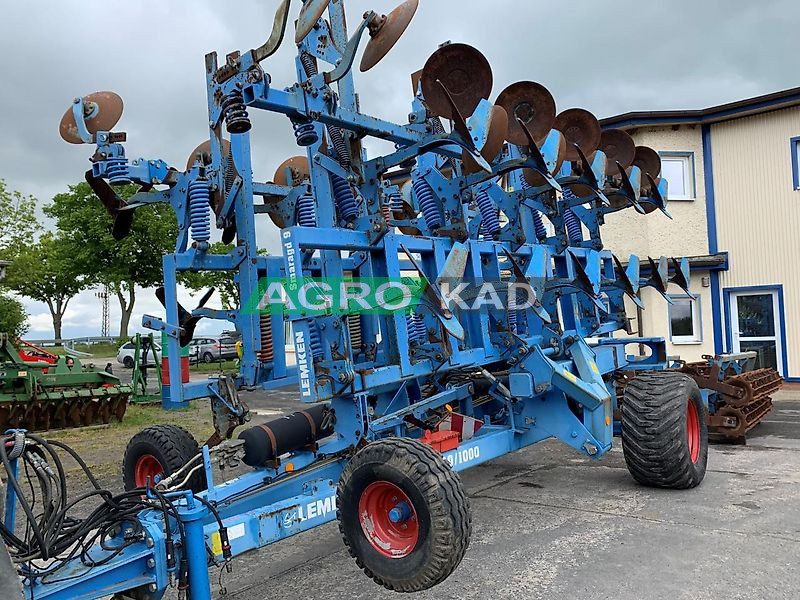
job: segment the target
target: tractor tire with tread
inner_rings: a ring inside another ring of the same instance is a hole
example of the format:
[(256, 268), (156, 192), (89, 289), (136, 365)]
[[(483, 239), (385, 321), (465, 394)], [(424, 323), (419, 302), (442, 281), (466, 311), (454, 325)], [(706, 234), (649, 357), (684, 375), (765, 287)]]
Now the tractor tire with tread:
[[(162, 467), (165, 476), (169, 476), (181, 468), (190, 460), (200, 452), (199, 445), (191, 433), (184, 428), (177, 425), (154, 425), (141, 431), (132, 437), (126, 448), (123, 459), (123, 477), (125, 490), (129, 491), (141, 486), (136, 485), (136, 465), (140, 458), (148, 455), (154, 457)], [(192, 475), (182, 488), (198, 492), (206, 489), (205, 472), (201, 469)]]
[(685, 489), (694, 488), (702, 482), (706, 471), (708, 452), (707, 409), (702, 400), (698, 386), (692, 379), (682, 373), (653, 371), (640, 374), (626, 385), (621, 409), (623, 454), (629, 471), (636, 481), (646, 486), (674, 489)]
[[(390, 438), (370, 443), (358, 452), (344, 468), (337, 490), (337, 514), (340, 531), (347, 549), (360, 568), (377, 583), (390, 590), (409, 593), (426, 590), (444, 581), (459, 565), (469, 545), (472, 527), (469, 501), (458, 474), (454, 472), (444, 457), (429, 446), (415, 440), (402, 438)], [(385, 483), (399, 488), (412, 503), (419, 530), (418, 540), (411, 551), (400, 557), (383, 555), (366, 535), (359, 510), (359, 502), (366, 489), (375, 482)]]

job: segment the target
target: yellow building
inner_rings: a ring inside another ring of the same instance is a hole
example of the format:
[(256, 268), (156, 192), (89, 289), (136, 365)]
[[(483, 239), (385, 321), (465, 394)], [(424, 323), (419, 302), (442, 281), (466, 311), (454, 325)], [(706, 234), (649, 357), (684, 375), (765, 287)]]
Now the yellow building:
[(646, 308), (633, 325), (641, 335), (668, 337), (670, 354), (694, 361), (706, 354), (757, 350), (762, 366), (774, 366), (788, 379), (800, 379), (800, 257), (797, 233), (800, 229), (800, 151), (800, 87), (703, 110), (628, 113), (601, 120), (604, 128), (623, 128), (641, 145), (651, 146), (662, 155), (663, 175), (669, 182), (669, 208), (674, 221), (657, 212), (643, 217), (630, 210), (610, 216), (603, 230), (605, 245), (623, 259), (629, 254), (657, 257), (661, 255), (688, 256), (692, 267), (691, 290), (695, 298), (675, 293), (673, 306), (667, 305), (652, 288), (643, 291)]

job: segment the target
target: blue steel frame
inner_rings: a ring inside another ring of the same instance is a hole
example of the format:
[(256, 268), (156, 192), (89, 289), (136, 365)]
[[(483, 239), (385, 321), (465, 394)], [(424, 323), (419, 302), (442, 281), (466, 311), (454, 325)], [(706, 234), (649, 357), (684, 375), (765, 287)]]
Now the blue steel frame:
[[(243, 353), (236, 385), (268, 389), (296, 384), (303, 402), (327, 402), (336, 415), (335, 434), (313, 451), (304, 449), (228, 482), (213, 483), (208, 447), (203, 449), (209, 489), (200, 495), (217, 507), (227, 527), (234, 557), (334, 519), (336, 486), (342, 469), (359, 444), (390, 436), (420, 437), (423, 431), (408, 422), (432, 416), (446, 404), (485, 423), (475, 436), (443, 456), (457, 472), (548, 438), (557, 438), (587, 457), (600, 458), (611, 448), (616, 398), (611, 374), (623, 369), (666, 369), (666, 348), (662, 338), (613, 338), (613, 333), (628, 328), (624, 297), (635, 298), (641, 286), (651, 286), (667, 296), (666, 259), (644, 280), (635, 256), (624, 270), (604, 247), (599, 233), (606, 214), (651, 203), (667, 215), (664, 183), (649, 197), (640, 197), (642, 173), (635, 166), (617, 182), (606, 177), (606, 157), (600, 150), (577, 167), (556, 164), (562, 134), (554, 130), (540, 148), (508, 146), (490, 165), (472, 140), (457, 131), (435, 134), (418, 90), (408, 124), (396, 124), (359, 113), (351, 71), (332, 84), (330, 74), (307, 74), (300, 56), (333, 65), (349, 61), (344, 1), (330, 3), (327, 20), (322, 19), (298, 46), (297, 83), (288, 88), (274, 87), (253, 52), (230, 54), (221, 68), (214, 53), (206, 57), (211, 160), (180, 172), (159, 160), (126, 160), (123, 146), (111, 132), (86, 132), (81, 101), (73, 109), (84, 141), (97, 141), (93, 175), (111, 181), (123, 179), (147, 185), (164, 184), (166, 190), (141, 192), (131, 200), (131, 208), (158, 202), (169, 202), (178, 216), (179, 232), (174, 253), (163, 256), (166, 319), (145, 315), (144, 326), (166, 332), (169, 356), (179, 357), (180, 320), (176, 292), (179, 271), (234, 271), (243, 304), (257, 292), (261, 277), (394, 277), (418, 267), (436, 296), (442, 280), (469, 278), (479, 282), (519, 280), (533, 287), (541, 304), (515, 312), (487, 304), (478, 311), (449, 313), (447, 307), (431, 305), (420, 312), (428, 339), (410, 336), (405, 314), (355, 315), (364, 345), (353, 349), (348, 317), (289, 315), (299, 365), (289, 368), (281, 351), (262, 363), (263, 331), (270, 331), (274, 348), (284, 348), (284, 316), (201, 308), (194, 315), (231, 322), (242, 332)], [(174, 571), (166, 568), (162, 515), (147, 511), (139, 515), (148, 536), (99, 569), (90, 569), (73, 560), (58, 582), (37, 581), (26, 590), (34, 598), (94, 598), (142, 585), (153, 598), (161, 598)], [(222, 131), (231, 101), (240, 95), (245, 109), (277, 112), (313, 129), (316, 139), (307, 149), (310, 179), (292, 187), (254, 180), (248, 131), (230, 134), (232, 166), (224, 155)], [(188, 559), (192, 600), (211, 598), (205, 546), (222, 555), (216, 521), (188, 491), (175, 496), (188, 540), (177, 554)], [(433, 228), (416, 192), (405, 198), (417, 216), (387, 219), (381, 207), (402, 191), (390, 182), (392, 168), (410, 161), (417, 163), (411, 179), (428, 184), (445, 225)], [(181, 385), (180, 361), (169, 361), (170, 386), (165, 408), (183, 407), (189, 400), (219, 394), (217, 379)], [(507, 386), (493, 380), (478, 405), (474, 381), (451, 386), (438, 384), (434, 376), (478, 368), (508, 372)], [(281, 224), (282, 257), (257, 255), (256, 219), (267, 215)], [(472, 204), (476, 193), (484, 191), (508, 219), (494, 239), (481, 234), (482, 214)], [(228, 255), (210, 255), (203, 225), (214, 217), (219, 228), (236, 226), (237, 244)], [(342, 128), (353, 164), (344, 165), (321, 150), (326, 127)], [(347, 181), (359, 207), (354, 218), (344, 219), (331, 176)], [(314, 200), (316, 227), (299, 226), (295, 216), (297, 200), (310, 192)], [(360, 142), (366, 135), (395, 142), (396, 152), (369, 159)], [(484, 100), (468, 121), (477, 140), (486, 140), (490, 104)], [(199, 186), (220, 194), (215, 213), (189, 197)], [(585, 239), (569, 241), (566, 230), (568, 208), (580, 219)], [(552, 223), (554, 235), (537, 240), (535, 222), (537, 213)], [(652, 350), (647, 358), (625, 355), (626, 344), (644, 344)], [(529, 188), (522, 179), (523, 167), (538, 173), (542, 183)], [(466, 152), (484, 169), (467, 173), (459, 161)], [(397, 233), (398, 226), (417, 229), (418, 235)], [(321, 353), (311, 355), (313, 339), (318, 337)]]

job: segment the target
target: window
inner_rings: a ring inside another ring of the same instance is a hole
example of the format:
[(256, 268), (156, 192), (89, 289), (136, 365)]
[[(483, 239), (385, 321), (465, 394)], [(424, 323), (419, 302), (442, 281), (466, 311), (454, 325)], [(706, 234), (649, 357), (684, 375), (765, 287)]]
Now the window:
[(702, 341), (702, 328), (700, 314), (700, 302), (699, 298), (692, 298), (685, 296), (670, 296), (673, 304), (668, 306), (668, 311), (670, 326), (670, 339), (674, 344), (689, 343), (697, 343)]
[(661, 152), (662, 166), (662, 178), (666, 179), (668, 183), (668, 200), (692, 200), (696, 197), (695, 184), (694, 154), (686, 152)]
[(793, 189), (796, 191), (800, 190), (800, 136), (791, 138), (790, 142), (791, 158), (793, 182)]

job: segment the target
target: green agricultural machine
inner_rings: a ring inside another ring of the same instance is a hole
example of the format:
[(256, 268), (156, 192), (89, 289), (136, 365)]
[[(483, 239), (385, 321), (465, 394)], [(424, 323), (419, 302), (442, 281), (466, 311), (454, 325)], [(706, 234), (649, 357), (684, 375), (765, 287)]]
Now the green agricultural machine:
[(121, 421), (125, 413), (131, 392), (131, 386), (121, 384), (117, 377), (91, 365), (82, 365), (79, 359), (65, 356), (60, 357), (55, 364), (44, 361), (23, 360), (7, 334), (0, 334), (0, 432), (12, 428), (20, 428), (35, 431), (110, 423), (112, 419)]

